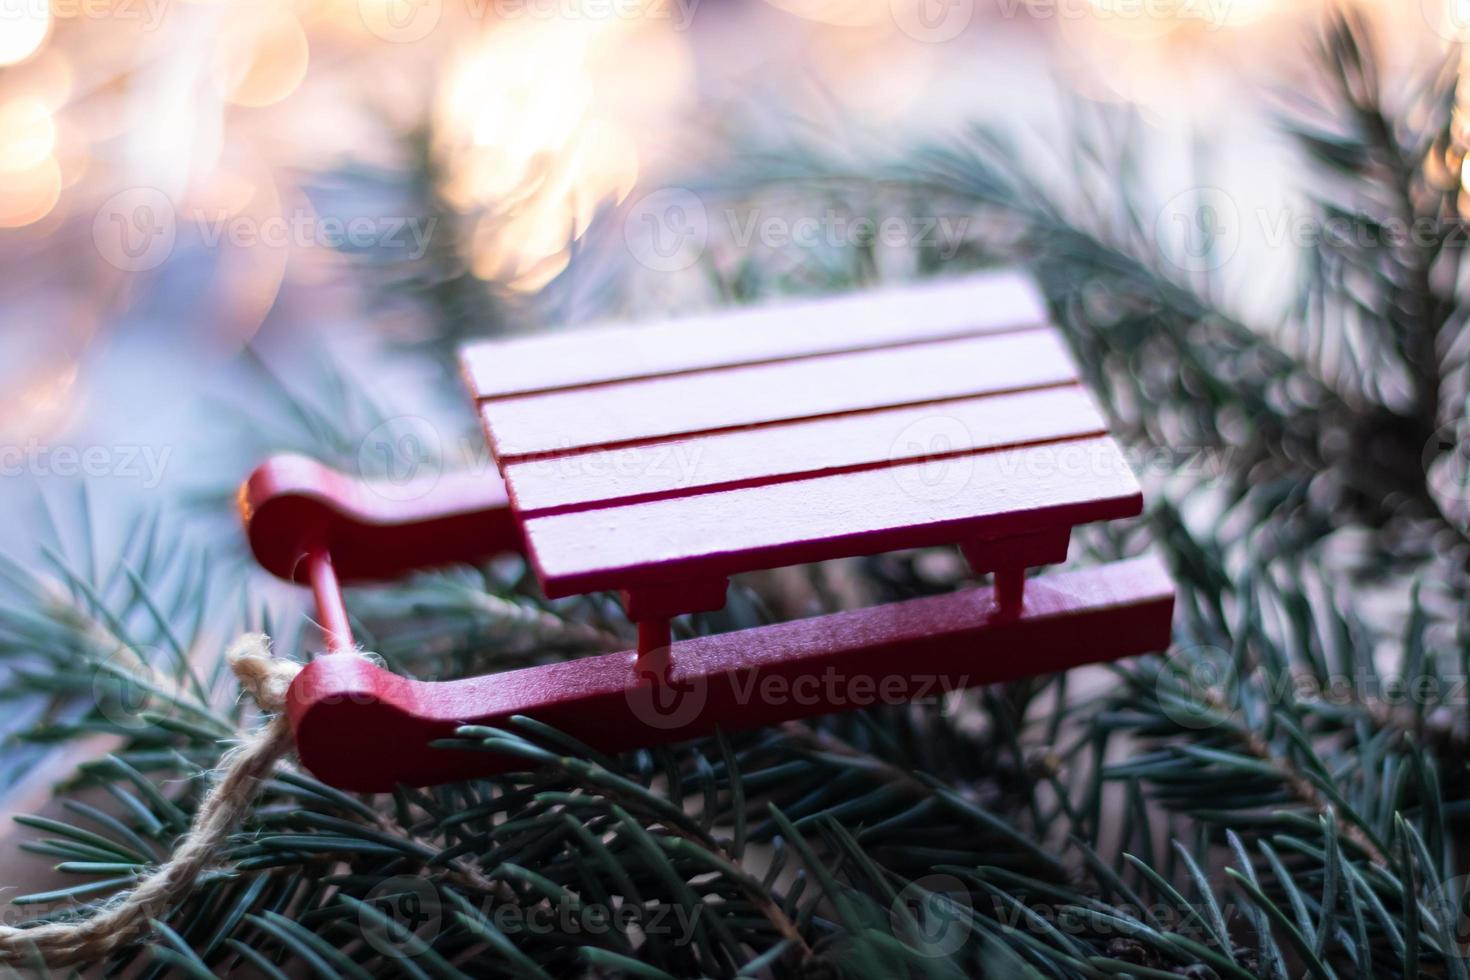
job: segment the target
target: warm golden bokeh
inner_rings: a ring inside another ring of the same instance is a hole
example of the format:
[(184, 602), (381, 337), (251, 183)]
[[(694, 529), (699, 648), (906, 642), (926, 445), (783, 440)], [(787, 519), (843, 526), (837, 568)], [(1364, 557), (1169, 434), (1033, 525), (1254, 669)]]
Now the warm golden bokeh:
[(17, 96), (0, 104), (0, 172), (8, 173), (27, 170), (38, 166), (51, 156), (56, 144), (56, 125), (49, 108), (39, 99), (28, 96)]
[[(594, 18), (567, 22), (521, 19), (504, 24), (459, 47), (445, 75), (435, 118), (438, 148), (448, 175), (443, 193), (453, 206), (476, 216), (471, 266), (477, 274), (521, 290), (538, 289), (567, 266), (570, 245), (586, 231), (598, 207), (619, 202), (632, 190), (640, 173), (639, 121), (668, 117), (693, 80), (688, 52), (651, 5), (640, 16)], [(625, 71), (630, 59), (640, 67), (635, 80)]]
[[(10, 0), (0, 25), (0, 242), (48, 269), (59, 254), (86, 271), (63, 287), (106, 328), (110, 313), (134, 301), (155, 270), (128, 271), (87, 246), (95, 219), (118, 194), (140, 189), (172, 203), (170, 259), (205, 252), (208, 274), (192, 280), (199, 308), (188, 329), (215, 337), (221, 350), (249, 339), (291, 281), (327, 282), (341, 270), (330, 249), (294, 241), (266, 249), (217, 239), (222, 222), (318, 221), (300, 182), (351, 160), (401, 166), (406, 132), (426, 125), (439, 198), (462, 219), (465, 267), (502, 287), (532, 293), (562, 274), (596, 216), (698, 165), (699, 151), (729, 152), (735, 121), (757, 95), (777, 126), (815, 119), (877, 134), (950, 129), (976, 113), (1025, 115), (1047, 101), (1047, 71), (1099, 100), (1138, 104), (1149, 119), (1213, 120), (1218, 107), (1238, 101), (1237, 71), (1269, 62), (1289, 73), (1301, 50), (1291, 26), (1318, 12), (1328, 0), (588, 0), (80, 0)], [(1430, 41), (1461, 37), (1470, 21), (1470, 0), (1358, 1)], [(100, 230), (149, 230), (126, 217)], [(1445, 160), (1446, 174), (1463, 173), (1464, 160)], [(1030, 59), (1032, 75), (1011, 71)]]
[(286, 99), (301, 83), (307, 72), (309, 60), (309, 40), (298, 19), (289, 12), (279, 11), (261, 14), (253, 10), (248, 15), (235, 18), (234, 28), (222, 38), (219, 69), (221, 82), (234, 104), (246, 107), (268, 106)]
[(19, 63), (35, 54), (46, 40), (51, 27), (51, 13), (47, 0), (17, 0), (7, 5), (4, 18), (0, 18), (0, 66)]

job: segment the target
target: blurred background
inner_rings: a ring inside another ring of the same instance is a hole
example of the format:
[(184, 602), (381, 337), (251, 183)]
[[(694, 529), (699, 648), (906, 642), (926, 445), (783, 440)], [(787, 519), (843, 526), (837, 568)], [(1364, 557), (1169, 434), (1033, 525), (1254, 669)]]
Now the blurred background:
[[(1136, 106), (1158, 202), (1199, 183), (1198, 164), (1239, 201), (1273, 202), (1292, 195), (1292, 158), (1266, 125), (1275, 91), (1299, 83), (1315, 0), (0, 0), (0, 437), (7, 448), (0, 497), (9, 506), (40, 478), (92, 475), (122, 497), (195, 481), (216, 463), (234, 472), (267, 444), (258, 421), (283, 409), (281, 394), (260, 378), (263, 363), (309, 401), (325, 382), (302, 367), (326, 348), (352, 390), (415, 416), (458, 405), (458, 387), (400, 355), (404, 346), (616, 316), (665, 316), (739, 298), (743, 263), (785, 291), (823, 291), (848, 232), (809, 195), (754, 211), (774, 229), (714, 202), (778, 181), (791, 141), (861, 164), (896, 147), (955, 132), (977, 120), (1004, 123), (1038, 144), (1061, 141), (1070, 100)], [(1469, 12), (1428, 0), (1365, 6), (1368, 14), (1396, 23), (1394, 58), (1410, 65), (1454, 35)], [(1252, 284), (1250, 302), (1279, 302), (1295, 261), (1289, 250), (1262, 248), (1261, 262), (1233, 261), (1228, 277)], [(938, 262), (990, 229), (932, 215)], [(917, 249), (910, 240), (877, 243), (871, 278), (905, 275)], [(1248, 256), (1273, 230), (1247, 220), (1239, 248)], [(662, 255), (660, 235), (698, 238), (677, 255)], [(817, 233), (790, 236), (793, 205)], [(1055, 176), (1068, 180), (1068, 154), (1057, 148)]]

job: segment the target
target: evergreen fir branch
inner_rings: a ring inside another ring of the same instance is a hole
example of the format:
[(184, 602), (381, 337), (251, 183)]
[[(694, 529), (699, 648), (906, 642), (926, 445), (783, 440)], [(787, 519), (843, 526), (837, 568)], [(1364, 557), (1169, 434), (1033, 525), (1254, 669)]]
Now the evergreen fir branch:
[[(1140, 443), (1222, 451), (1233, 498), (1243, 499), (1271, 481), (1298, 489), (1325, 472), (1334, 497), (1307, 508), (1304, 497), (1272, 502), (1302, 513), (1296, 530), (1320, 538), (1349, 518), (1371, 528), (1387, 553), (1421, 563), (1442, 553), (1444, 533), (1456, 540), (1450, 571), (1462, 580), (1470, 538), (1462, 513), (1447, 509), (1427, 485), (1426, 458), (1439, 423), (1442, 380), (1452, 376), (1445, 359), (1464, 319), (1452, 292), (1464, 228), (1455, 205), (1459, 179), (1446, 179), (1442, 160), (1463, 157), (1453, 123), (1458, 77), (1442, 70), (1411, 96), (1390, 105), (1367, 26), (1354, 16), (1333, 13), (1323, 27), (1319, 63), (1329, 103), (1318, 110), (1337, 128), (1323, 132), (1295, 119), (1285, 124), (1320, 163), (1348, 173), (1351, 192), (1343, 206), (1325, 204), (1318, 224), (1330, 228), (1334, 211), (1362, 234), (1322, 252), (1298, 302), (1280, 322), (1250, 324), (1220, 308), (1221, 285), (1169, 262), (1169, 246), (1156, 240), (1138, 166), (1130, 127), (1125, 111), (1075, 110), (1069, 118), (1065, 183), (1036, 177), (1060, 170), (991, 128), (975, 127), (956, 139), (928, 144), (876, 165), (861, 166), (798, 147), (732, 176), (712, 189), (737, 194), (775, 183), (789, 193), (844, 194), (853, 211), (881, 201), (892, 211), (908, 195), (924, 200), (926, 212), (967, 215), (998, 240), (982, 254), (987, 261), (1026, 261), (1036, 271), (1116, 431)], [(1327, 359), (1344, 330), (1357, 330), (1380, 355), (1372, 379)], [(1372, 228), (1423, 228), (1429, 240), (1394, 248), (1394, 239)], [(1093, 187), (1104, 187), (1119, 206), (1108, 211), (1089, 204)], [(1392, 389), (1395, 374), (1410, 378), (1414, 396), (1407, 403)], [(1413, 521), (1426, 522), (1443, 534), (1408, 529)]]
[(457, 376), (458, 350), (468, 340), (505, 332), (519, 314), (510, 294), (476, 276), (468, 266), (469, 249), (466, 240), (476, 215), (462, 213), (446, 201), (441, 190), (446, 181), (442, 160), (438, 159), (432, 126), (426, 121), (405, 133), (399, 144), (400, 160), (394, 168), (349, 164), (325, 176), (315, 194), (325, 205), (335, 193), (352, 192), (364, 199), (397, 201), (399, 216), (416, 221), (427, 233), (423, 255), (406, 254), (403, 248), (352, 249), (348, 254), (370, 285), (369, 295), (373, 309), (398, 306), (433, 312), (396, 340), (397, 347), (409, 353), (426, 352), (438, 361), (447, 379)]

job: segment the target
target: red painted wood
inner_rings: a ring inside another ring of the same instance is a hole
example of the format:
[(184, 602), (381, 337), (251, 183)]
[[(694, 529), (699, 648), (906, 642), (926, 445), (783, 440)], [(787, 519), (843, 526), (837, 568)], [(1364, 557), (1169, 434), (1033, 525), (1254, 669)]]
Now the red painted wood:
[[(1077, 372), (1029, 284), (1008, 275), (722, 315), (646, 328), (624, 328), (480, 346), (465, 353), (465, 368), (521, 521), (513, 517), (506, 486), (491, 474), (456, 475), (409, 488), (374, 486), (295, 458), (272, 459), (242, 488), (241, 507), (257, 558), (278, 575), (312, 582), (329, 650), (346, 650), (352, 641), (338, 581), (388, 577), (415, 567), (482, 557), (525, 544), (547, 595), (619, 588), (639, 629), (639, 650), (435, 685), (399, 678), (354, 655), (327, 655), (303, 669), (287, 706), (302, 759), (319, 777), (347, 789), (380, 790), (502, 771), (509, 760), (427, 748), (462, 722), (507, 726), (514, 715), (530, 714), (606, 752), (855, 707), (867, 701), (899, 702), (942, 689), (994, 682), (1164, 647), (1168, 642), (1173, 587), (1151, 558), (1026, 580), (1025, 568), (1064, 559), (1072, 524), (1135, 515), (1143, 505), (1137, 483), (1076, 379)], [(669, 617), (722, 605), (727, 575), (753, 569), (957, 542), (977, 572), (995, 571), (994, 587), (670, 645)]]
[(1039, 328), (1016, 333), (763, 364), (493, 400), (482, 403), (481, 412), (495, 454), (502, 467), (518, 457), (559, 455), (573, 450), (614, 445), (826, 415), (832, 415), (1066, 383), (1076, 380), (1077, 372), (1058, 336), (1050, 329)]
[(1041, 324), (1046, 318), (1045, 306), (1031, 281), (1013, 272), (995, 272), (958, 279), (948, 279), (807, 301), (718, 312), (656, 324), (604, 326), (526, 338), (479, 343), (466, 348), (461, 359), (470, 392), (480, 399), (716, 368), (994, 332)]
[(672, 636), (670, 619), (661, 617), (639, 619), (637, 624), (638, 634), (637, 656), (634, 668), (638, 675), (654, 680), (666, 680), (670, 677)]
[(993, 593), (996, 605), (1001, 611), (1012, 612), (1022, 609), (1024, 602), (1025, 568), (1021, 564), (1006, 564), (995, 571)]
[(723, 576), (709, 579), (688, 578), (665, 585), (641, 587), (623, 592), (624, 607), (629, 618), (636, 621), (652, 617), (667, 618), (687, 613), (714, 611), (724, 607), (729, 582)]
[(701, 490), (726, 489), (1052, 440), (1105, 434), (1107, 425), (1081, 386), (1070, 386), (972, 398), (724, 432), (667, 441), (508, 463), (504, 469), (505, 484), (519, 513), (524, 517), (689, 494)]
[(306, 561), (317, 614), (317, 623), (323, 634), (327, 653), (349, 652), (354, 648), (354, 642), (350, 622), (340, 584), (329, 552), (317, 547), (308, 554)]
[(418, 568), (487, 558), (504, 551), (522, 550), (520, 527), (512, 514), (502, 481), (494, 472), (434, 476), (414, 483), (380, 486), (356, 479), (301, 456), (281, 455), (260, 464), (239, 491), (238, 504), (252, 551), (260, 564), (275, 575), (305, 585), (310, 579), (307, 557), (315, 547), (329, 551), (337, 577), (346, 582), (394, 578)]
[(431, 749), (428, 744), (467, 723), (509, 728), (514, 715), (530, 715), (606, 752), (691, 738), (720, 729), (752, 728), (801, 717), (936, 696), (946, 690), (1021, 678), (1168, 647), (1173, 587), (1157, 559), (1144, 558), (1030, 579), (1021, 609), (1011, 614), (998, 609), (990, 589), (984, 588), (680, 642), (673, 646), (671, 675), (663, 682), (639, 678), (631, 651), (434, 684), (400, 677), (355, 656), (325, 656), (308, 665), (291, 685), (287, 707), (301, 761), (319, 778), (344, 790), (386, 792), (398, 784), (428, 785), (512, 770), (513, 760), (482, 753)]
[(900, 549), (1024, 534), (1091, 521), (1133, 516), (1141, 512), (1142, 496), (1135, 478), (1111, 438), (1100, 437), (734, 490), (527, 519), (523, 529), (544, 590), (553, 597), (605, 589), (629, 588)]
[(973, 539), (961, 542), (960, 548), (972, 571), (978, 574), (998, 571), (1003, 568), (1027, 568), (1064, 562), (1068, 555), (1071, 527), (1063, 526), (1029, 534), (1014, 535), (993, 539)]

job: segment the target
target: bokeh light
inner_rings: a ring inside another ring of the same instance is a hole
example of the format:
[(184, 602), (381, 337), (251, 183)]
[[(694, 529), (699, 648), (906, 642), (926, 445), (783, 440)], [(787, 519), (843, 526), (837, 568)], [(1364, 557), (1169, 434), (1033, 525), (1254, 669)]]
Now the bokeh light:
[[(447, 170), (445, 196), (457, 208), (476, 215), (471, 263), (476, 274), (522, 290), (536, 290), (567, 266), (570, 245), (587, 230), (599, 205), (620, 202), (636, 184), (641, 169), (637, 121), (651, 104), (667, 108), (688, 85), (692, 71), (682, 39), (668, 31), (665, 24), (646, 16), (627, 18), (613, 16), (564, 22), (523, 19), (507, 23), (461, 49), (446, 76), (436, 116), (439, 148)], [(631, 57), (639, 66), (636, 86), (630, 86), (625, 69)]]
[(34, 55), (45, 42), (51, 27), (51, 12), (47, 0), (8, 0), (0, 14), (0, 66), (17, 64)]
[(30, 166), (6, 171), (0, 178), (0, 228), (20, 228), (38, 221), (48, 215), (57, 204), (62, 188), (62, 176), (57, 162), (48, 155)]
[[(78, 358), (185, 267), (191, 305), (166, 307), (174, 326), (224, 356), (252, 337), (290, 297), (292, 283), (341, 284), (348, 262), (328, 248), (242, 246), (218, 235), (220, 224), (319, 219), (305, 186), (360, 164), (396, 169), (427, 162), (432, 200), (457, 217), (452, 241), (466, 270), (498, 287), (532, 295), (566, 273), (598, 220), (676, 175), (749, 148), (751, 131), (831, 124), (879, 134), (879, 140), (945, 131), (978, 114), (1029, 118), (1049, 110), (1051, 70), (1090, 98), (1142, 105), (1147, 118), (1207, 116), (1236, 96), (1229, 74), (1237, 61), (1296, 58), (1276, 36), (1283, 21), (1321, 10), (1323, 0), (491, 0), (5, 0), (0, 18), (0, 248), (56, 276), (42, 288), (63, 291), (96, 324), (68, 355)], [(162, 267), (134, 275), (82, 243), (105, 202), (130, 189), (165, 195), (178, 209), (178, 243)], [(70, 397), (74, 389), (23, 373), (0, 381)], [(1470, 0), (1443, 0), (1447, 25), (1470, 23)], [(956, 31), (930, 32), (927, 17), (961, 12)], [(1438, 0), (1413, 0), (1419, 28)], [(1445, 180), (1459, 179), (1465, 161), (1446, 159)], [(1390, 0), (1358, 0), (1386, 10)]]
[(56, 126), (49, 108), (36, 98), (21, 96), (0, 103), (0, 172), (24, 171), (40, 165), (52, 155), (56, 142)]
[(264, 15), (252, 12), (237, 19), (236, 29), (223, 35), (220, 53), (219, 74), (230, 101), (239, 106), (257, 108), (278, 103), (292, 94), (305, 78), (309, 61), (309, 42), (301, 23), (291, 13), (277, 12)]

